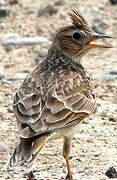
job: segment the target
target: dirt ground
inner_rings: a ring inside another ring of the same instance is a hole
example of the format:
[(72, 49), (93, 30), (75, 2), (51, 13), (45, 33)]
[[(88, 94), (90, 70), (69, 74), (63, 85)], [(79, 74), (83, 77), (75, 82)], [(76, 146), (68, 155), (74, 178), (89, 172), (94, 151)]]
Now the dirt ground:
[[(95, 116), (84, 121), (80, 126), (78, 132), (73, 139), (70, 158), (74, 175), (74, 180), (107, 180), (105, 173), (109, 167), (113, 167), (117, 170), (117, 94), (117, 37), (107, 42), (115, 47), (114, 48), (105, 50), (99, 50), (91, 53), (86, 57), (84, 58), (83, 63), (88, 71), (92, 75), (95, 86), (95, 92), (97, 97), (98, 111)], [(117, 36), (117, 5), (114, 6), (110, 4), (108, 0), (100, 0), (96, 1), (90, 0), (67, 0), (57, 4), (55, 0), (19, 0), (19, 4), (9, 5), (7, 0), (7, 5), (3, 6), (11, 11), (10, 15), (0, 19), (0, 43), (10, 33), (16, 33), (16, 36), (22, 37), (37, 36), (47, 37), (51, 43), (52, 36), (58, 28), (70, 22), (69, 16), (67, 14), (71, 8), (75, 8), (79, 9), (93, 27), (97, 26), (97, 31), (101, 31), (107, 34)], [(38, 54), (42, 55), (46, 52), (50, 45), (50, 43), (33, 46), (26, 46), (5, 48), (0, 45), (0, 68), (3, 74), (3, 76), (0, 81), (0, 142), (6, 145), (9, 149), (10, 153), (12, 152), (18, 138), (16, 123), (12, 107), (12, 102), (14, 94), (22, 82), (27, 73), (33, 70), (36, 65), (35, 58)], [(65, 177), (66, 171), (65, 161), (62, 157), (62, 140), (59, 140), (47, 143), (43, 150), (40, 154), (35, 171), (36, 178), (39, 180), (59, 180)], [(7, 173), (4, 168), (7, 161), (8, 156), (6, 152), (0, 152), (0, 179), (3, 180), (9, 179), (10, 180), (25, 180), (22, 170), (19, 168), (15, 168), (13, 172)], [(47, 13), (43, 14), (39, 17), (37, 17), (37, 13), (43, 4), (47, 4), (50, 3), (55, 10), (54, 10), (52, 15)], [(111, 71), (115, 71), (114, 75), (108, 73)]]

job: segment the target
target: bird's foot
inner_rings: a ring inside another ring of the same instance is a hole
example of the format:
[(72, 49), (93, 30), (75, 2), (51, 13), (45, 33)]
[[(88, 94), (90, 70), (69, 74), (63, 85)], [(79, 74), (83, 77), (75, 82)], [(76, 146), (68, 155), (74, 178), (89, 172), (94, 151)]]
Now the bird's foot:
[(68, 173), (65, 179), (66, 180), (73, 180), (73, 178), (72, 173)]
[(34, 175), (33, 172), (29, 172), (31, 173), (26, 174), (27, 178), (27, 180), (36, 180)]

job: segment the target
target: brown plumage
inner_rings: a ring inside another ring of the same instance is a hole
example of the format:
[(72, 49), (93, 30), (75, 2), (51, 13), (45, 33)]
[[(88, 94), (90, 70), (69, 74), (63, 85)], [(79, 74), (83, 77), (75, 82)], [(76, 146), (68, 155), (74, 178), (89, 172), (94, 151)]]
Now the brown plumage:
[(69, 14), (72, 20), (72, 22), (74, 25), (76, 27), (80, 29), (82, 29), (86, 31), (91, 32), (91, 29), (84, 17), (77, 11), (76, 10), (72, 10), (74, 11), (70, 13)]
[(14, 98), (14, 102), (13, 106), (16, 117), (19, 130), (19, 142), (8, 164), (8, 169), (18, 164), (23, 166), (27, 168), (27, 170), (30, 174), (29, 179), (33, 179), (31, 172), (33, 170), (33, 166), (38, 157), (40, 151), (46, 142), (51, 139), (64, 138), (63, 155), (66, 161), (68, 172), (66, 179), (71, 180), (73, 179), (68, 160), (70, 149), (70, 144), (74, 134), (77, 130), (79, 124), (83, 119), (96, 112), (96, 106), (95, 97), (93, 93), (93, 86), (91, 80), (83, 66), (81, 65), (80, 60), (85, 53), (94, 48), (99, 47), (108, 47), (100, 45), (92, 44), (90, 43), (96, 39), (106, 38), (107, 36), (98, 35), (93, 32), (88, 25), (87, 21), (81, 16), (79, 12), (73, 11), (70, 15), (72, 22), (71, 26), (64, 27), (60, 29), (57, 33), (49, 50), (47, 56), (32, 73), (28, 75), (17, 92)]

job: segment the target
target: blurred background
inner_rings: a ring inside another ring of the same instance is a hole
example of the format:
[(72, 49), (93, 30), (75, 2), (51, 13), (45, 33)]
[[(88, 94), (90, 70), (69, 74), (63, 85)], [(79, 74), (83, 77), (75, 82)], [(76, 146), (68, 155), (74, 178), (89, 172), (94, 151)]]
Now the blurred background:
[[(78, 133), (74, 138), (72, 145), (71, 156), (70, 156), (73, 166), (74, 180), (88, 180), (86, 179), (95, 180), (104, 180), (108, 179), (105, 173), (111, 167), (117, 168), (117, 139), (116, 135), (117, 129), (117, 0), (99, 0), (95, 1), (91, 0), (0, 0), (0, 81), (0, 179), (5, 180), (9, 179), (16, 180), (24, 180), (25, 178), (19, 168), (16, 168), (15, 171), (8, 174), (4, 169), (4, 167), (7, 161), (8, 153), (9, 152), (13, 151), (14, 144), (16, 144), (18, 137), (17, 127), (12, 106), (13, 97), (15, 93), (28, 73), (32, 71), (46, 55), (52, 41), (52, 38), (58, 28), (70, 24), (70, 19), (67, 13), (72, 9), (80, 10), (83, 16), (85, 16), (91, 26), (97, 33), (111, 35), (115, 38), (104, 43), (114, 46), (115, 47), (111, 49), (94, 51), (84, 58), (83, 63), (88, 72), (92, 75), (95, 87), (95, 92), (97, 97), (98, 111), (96, 115), (89, 120), (85, 120), (80, 127)], [(39, 180), (57, 180), (65, 177), (66, 170), (65, 168), (65, 163), (62, 157), (61, 152), (62, 141), (50, 142), (46, 145), (37, 162), (37, 168), (35, 168), (35, 173), (38, 179)], [(21, 45), (9, 46), (5, 44), (6, 40), (12, 39), (15, 40), (28, 37), (37, 37), (37, 36), (41, 37), (41, 41), (45, 41), (42, 44), (27, 46)]]

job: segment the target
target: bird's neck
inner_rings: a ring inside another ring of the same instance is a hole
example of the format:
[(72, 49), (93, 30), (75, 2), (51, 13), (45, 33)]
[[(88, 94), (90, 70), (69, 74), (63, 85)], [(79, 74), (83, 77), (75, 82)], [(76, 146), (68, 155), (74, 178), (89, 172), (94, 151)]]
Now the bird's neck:
[(53, 48), (50, 48), (48, 52), (47, 56), (45, 60), (45, 62), (48, 66), (48, 68), (58, 68), (68, 66), (73, 63), (75, 63), (81, 65), (80, 60), (80, 58), (76, 57), (78, 58), (70, 57), (65, 55), (60, 51), (57, 50)]
[(50, 62), (50, 61), (55, 64), (66, 63), (72, 60), (73, 59), (65, 55), (59, 51), (53, 48), (50, 48), (47, 55), (46, 61)]

